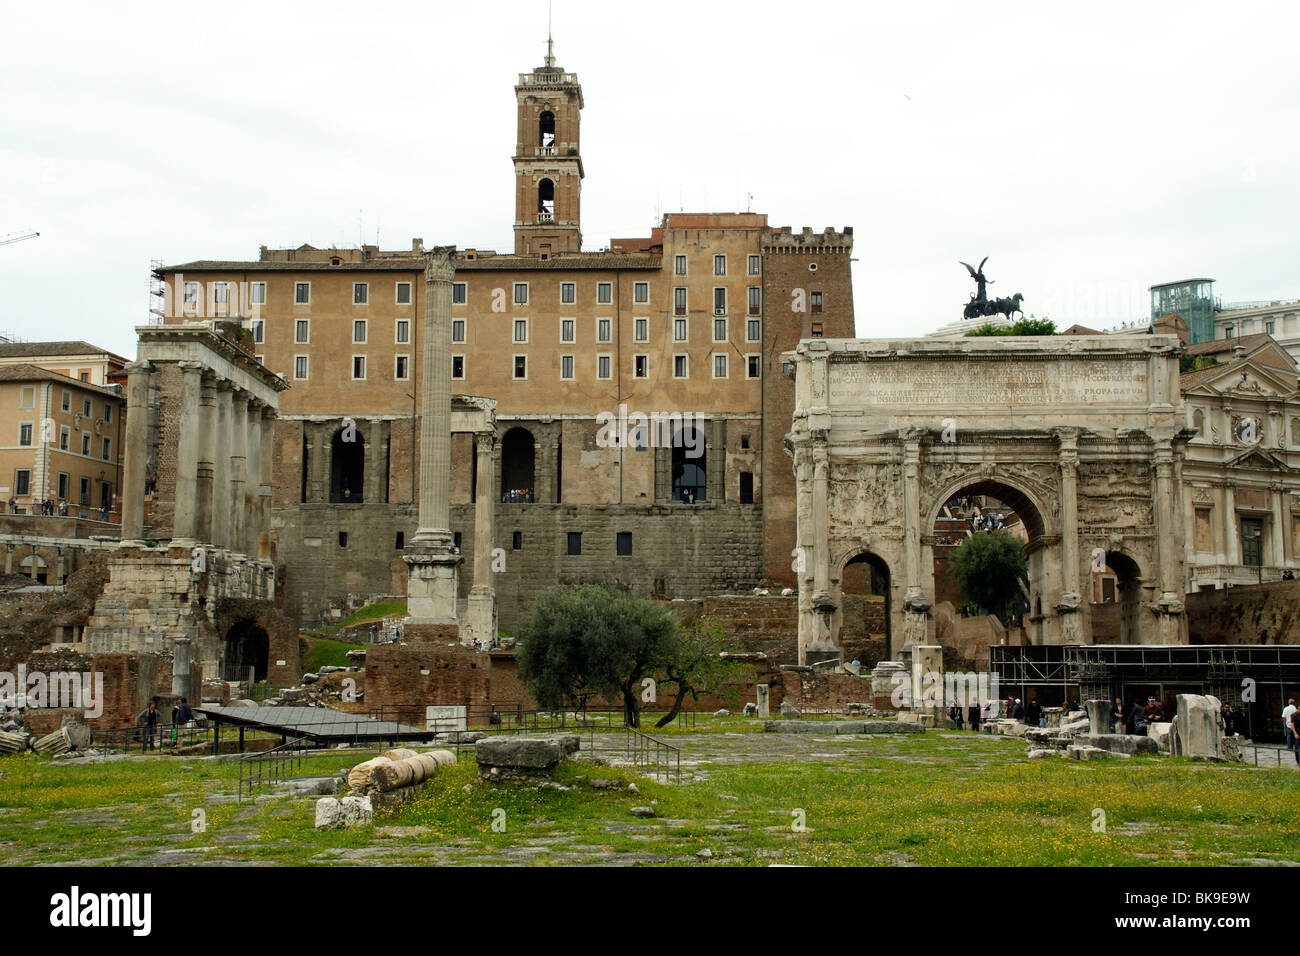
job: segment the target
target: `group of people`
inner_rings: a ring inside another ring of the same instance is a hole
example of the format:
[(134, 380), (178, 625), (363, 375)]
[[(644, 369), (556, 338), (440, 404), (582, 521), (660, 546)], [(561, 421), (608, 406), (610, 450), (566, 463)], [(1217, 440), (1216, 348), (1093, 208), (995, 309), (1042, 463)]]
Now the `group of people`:
[[(69, 516), (69, 504), (67, 500), (45, 499), (33, 502), (33, 513), (43, 516)], [(104, 522), (110, 520), (111, 508), (101, 507), (95, 511), (95, 519)], [(12, 496), (8, 500), (8, 514), (19, 514), (19, 504), (16, 497)]]
[[(143, 749), (148, 750), (160, 749), (161, 739), (159, 723), (160, 717), (155, 700), (150, 700), (146, 708), (137, 718)], [(182, 696), (172, 710), (172, 735), (171, 744), (173, 748), (178, 742), (178, 729), (187, 725), (194, 720), (194, 715), (186, 697)]]
[(980, 725), (988, 721), (991, 716), (992, 702), (986, 703), (981, 707), (978, 703), (971, 703), (964, 711), (959, 702), (955, 698), (947, 710), (947, 716), (954, 722), (956, 729), (961, 730), (968, 724), (970, 730), (978, 732)]
[(973, 515), (970, 520), (971, 529), (972, 533), (991, 532), (1004, 529), (1006, 526), (1004, 514), (1000, 512), (995, 515), (991, 513)]

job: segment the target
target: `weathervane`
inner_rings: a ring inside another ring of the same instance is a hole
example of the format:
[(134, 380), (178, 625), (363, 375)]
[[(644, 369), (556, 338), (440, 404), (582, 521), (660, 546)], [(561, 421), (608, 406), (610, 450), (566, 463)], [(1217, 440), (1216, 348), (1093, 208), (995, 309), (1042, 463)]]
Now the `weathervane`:
[(1024, 294), (1018, 293), (1010, 297), (988, 300), (985, 287), (994, 280), (987, 279), (984, 273), (984, 265), (989, 257), (985, 256), (981, 261), (978, 269), (965, 262), (958, 261), (969, 271), (971, 277), (977, 284), (977, 291), (971, 294), (970, 300), (964, 307), (963, 318), (968, 319), (1003, 314), (1009, 319), (1012, 314), (1019, 312), (1023, 315), (1021, 304)]

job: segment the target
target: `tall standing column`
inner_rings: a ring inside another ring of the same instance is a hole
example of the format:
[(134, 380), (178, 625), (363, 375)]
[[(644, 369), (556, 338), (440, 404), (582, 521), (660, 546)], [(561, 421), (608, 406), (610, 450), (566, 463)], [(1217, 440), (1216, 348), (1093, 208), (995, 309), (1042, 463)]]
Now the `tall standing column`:
[(1061, 543), (1061, 600), (1055, 607), (1060, 616), (1062, 644), (1077, 644), (1081, 642), (1080, 608), (1082, 603), (1080, 576), (1077, 493), (1078, 447), (1079, 428), (1059, 428), (1055, 430), (1058, 441), (1058, 466), (1060, 473)]
[(450, 477), (450, 339), (452, 282), (454, 278), (454, 247), (439, 247), (425, 254), (425, 274), (426, 286), (420, 390), (420, 421), (418, 526), (404, 559), (408, 565), (408, 610), (411, 624), (431, 626), (430, 637), (446, 637), (457, 627), (457, 566), (461, 558), (454, 552), (449, 517)]
[(261, 439), (263, 402), (255, 398), (250, 398), (247, 404), (246, 437), (245, 441), (246, 455), (246, 473), (245, 502), (243, 508), (244, 526), (240, 549), (252, 560), (256, 559), (258, 543), (259, 526), (262, 443)]
[(197, 537), (199, 447), (203, 436), (199, 424), (203, 365), (196, 362), (179, 362), (182, 377), (180, 431), (178, 437), (175, 486), (175, 504), (172, 534), (173, 542), (192, 547)]
[(216, 379), (212, 373), (207, 372), (202, 375), (200, 394), (199, 421), (200, 427), (200, 455), (197, 468), (197, 493), (198, 509), (196, 523), (196, 538), (201, 542), (211, 543), (213, 539), (214, 479), (217, 433), (216, 390)]
[(1285, 491), (1284, 485), (1274, 482), (1270, 487), (1270, 491), (1273, 531), (1271, 535), (1272, 553), (1272, 560), (1274, 567), (1280, 568), (1285, 566), (1286, 562), (1285, 535), (1287, 530), (1284, 523), (1285, 517), (1284, 499)]
[(1157, 604), (1160, 621), (1159, 642), (1163, 644), (1181, 643), (1183, 600), (1182, 583), (1179, 579), (1176, 554), (1177, 532), (1175, 525), (1174, 476), (1174, 454), (1171, 441), (1157, 441), (1154, 454), (1156, 477), (1156, 492), (1155, 511), (1158, 548), (1159, 576), (1161, 596)]
[(150, 364), (137, 362), (128, 364), (126, 441), (123, 486), (121, 543), (139, 546), (143, 543), (144, 507), (148, 433), (148, 393)]
[(215, 436), (213, 490), (213, 547), (220, 549), (230, 549), (232, 544), (231, 533), (231, 434), (233, 384), (223, 379), (216, 382)]
[(259, 497), (261, 505), (259, 511), (257, 550), (257, 558), (259, 562), (270, 563), (270, 524), (272, 500), (274, 466), (275, 430), (277, 418), (275, 410), (268, 405), (261, 409), (262, 423), (260, 435), (261, 443), (259, 487)]
[(899, 430), (899, 437), (903, 440), (904, 546), (906, 585), (904, 600), (904, 632), (902, 646), (929, 645), (929, 611), (931, 606), (921, 582), (921, 543), (919, 470), (921, 429), (908, 428)]
[(248, 393), (240, 389), (232, 391), (230, 435), (231, 444), (230, 457), (230, 507), (231, 521), (229, 543), (230, 550), (236, 552), (243, 551), (245, 521), (244, 512), (247, 463)]
[(461, 637), (490, 642), (496, 635), (496, 606), (493, 579), (493, 558), (495, 501), (494, 484), (493, 453), (496, 442), (494, 431), (476, 433), (476, 468), (473, 584), (468, 602), (469, 634)]
[(1229, 481), (1224, 483), (1224, 491), (1225, 503), (1223, 521), (1226, 549), (1226, 558), (1230, 574), (1241, 561), (1239, 528), (1236, 501), (1236, 488), (1235, 483)]

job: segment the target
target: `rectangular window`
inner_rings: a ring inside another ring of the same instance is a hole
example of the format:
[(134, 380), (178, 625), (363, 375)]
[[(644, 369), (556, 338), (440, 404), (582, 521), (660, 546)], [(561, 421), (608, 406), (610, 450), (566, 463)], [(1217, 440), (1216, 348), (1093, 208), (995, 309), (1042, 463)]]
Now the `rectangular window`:
[(1273, 335), (1275, 330), (1275, 325), (1274, 321), (1265, 321), (1265, 330), (1268, 335)]
[(92, 411), (92, 404), (91, 399), (87, 398), (83, 400), (83, 406), (82, 413), (83, 417), (90, 418)]
[(688, 356), (683, 354), (677, 354), (673, 356), (673, 377), (679, 379), (683, 379), (688, 377)]
[(687, 319), (674, 319), (674, 341), (684, 342), (688, 340)]
[(66, 426), (60, 426), (59, 445), (60, 450), (68, 450), (70, 446), (70, 429)]
[(515, 305), (526, 305), (528, 302), (528, 294), (529, 290), (528, 283), (515, 283), (513, 287), (514, 301)]
[(636, 318), (634, 321), (634, 340), (637, 342), (648, 342), (648, 318)]
[(366, 320), (356, 320), (353, 324), (353, 344), (365, 344), (367, 340), (367, 324)]
[(576, 339), (576, 319), (561, 319), (561, 330), (560, 341), (563, 343), (573, 343)]
[(582, 532), (567, 532), (567, 555), (572, 556), (582, 555), (581, 546)]
[(724, 318), (720, 319), (715, 319), (713, 325), (713, 341), (718, 342), (723, 342), (727, 340), (727, 320)]
[(687, 257), (684, 255), (675, 255), (675, 275), (682, 276), (687, 275)]
[(91, 494), (91, 483), (89, 478), (84, 476), (79, 479), (79, 504), (83, 506), (90, 506)]
[(71, 407), (71, 393), (65, 390), (61, 394), (61, 410), (64, 412), (69, 412)]
[(252, 282), (249, 287), (250, 299), (250, 304), (263, 305), (266, 303), (266, 282)]
[(26, 409), (30, 409), (34, 407), (35, 388), (30, 386), (21, 387), (20, 396), (20, 408)]
[(604, 343), (612, 341), (612, 323), (611, 319), (605, 318), (597, 319), (597, 341)]
[(823, 293), (818, 291), (810, 292), (810, 312), (815, 314), (823, 312)]
[(757, 379), (761, 377), (761, 363), (759, 355), (748, 355), (746, 358), (746, 377), (749, 379)]
[(739, 503), (744, 504), (754, 504), (753, 474), (750, 472), (741, 472), (739, 476)]
[(752, 276), (756, 276), (760, 274), (760, 264), (761, 260), (759, 255), (748, 255), (748, 275)]
[(90, 373), (86, 371), (81, 371), (78, 376), (79, 381), (89, 383), (90, 379)]
[(713, 377), (716, 379), (728, 378), (727, 359), (727, 355), (723, 354), (715, 354), (713, 357)]
[(726, 276), (726, 258), (725, 254), (718, 254), (714, 256), (714, 276)]
[(512, 534), (512, 550), (522, 550), (522, 542), (523, 540), (521, 531), (514, 531)]
[(451, 377), (454, 379), (465, 379), (465, 364), (463, 355), (452, 355), (452, 373)]
[(368, 304), (368, 283), (354, 283), (354, 289), (353, 298), (354, 304)]
[(18, 444), (25, 447), (33, 445), (33, 423), (21, 423), (20, 427)]
[(747, 311), (750, 316), (757, 316), (761, 314), (761, 288), (750, 286), (747, 291)]
[(308, 377), (308, 356), (302, 355), (295, 356), (294, 377), (297, 380), (306, 380)]
[(57, 478), (57, 486), (58, 490), (57, 495), (58, 499), (63, 500), (67, 500), (69, 496), (70, 486), (70, 478), (69, 474), (60, 472)]
[(632, 532), (617, 532), (616, 537), (616, 552), (617, 556), (632, 556)]
[(396, 285), (396, 304), (411, 304), (411, 282), (398, 282)]
[(104, 406), (104, 420), (106, 424), (112, 422), (113, 416), (113, 405), (106, 403)]
[(818, 338), (823, 337), (823, 323), (819, 322), (813, 322), (811, 325), (811, 337)]
[(644, 304), (649, 302), (649, 282), (634, 282), (634, 302), (640, 304)]
[(259, 344), (264, 343), (264, 320), (258, 319), (254, 319), (249, 321), (249, 326), (252, 332), (253, 342)]
[(295, 285), (295, 304), (309, 304), (310, 300), (310, 282), (297, 282)]
[(570, 380), (574, 379), (574, 356), (570, 354), (561, 355), (561, 380)]
[(184, 282), (183, 303), (187, 305), (197, 304), (199, 296), (199, 283), (195, 282)]
[(107, 437), (102, 439), (102, 459), (106, 461), (110, 461), (111, 443), (111, 439)]
[(82, 437), (81, 455), (89, 457), (91, 453), (91, 435), (87, 432), (83, 432)]
[(612, 377), (612, 359), (610, 355), (606, 354), (597, 355), (597, 375), (598, 379), (608, 379)]
[(453, 291), (452, 299), (453, 305), (464, 305), (467, 301), (467, 284), (463, 282), (453, 283), (452, 291)]
[(212, 283), (213, 300), (215, 304), (226, 304), (228, 300), (228, 287), (226, 283), (222, 282), (216, 282)]
[(520, 380), (527, 378), (527, 357), (524, 355), (515, 355), (513, 358), (513, 378)]
[[(404, 344), (409, 342), (410, 321), (403, 319), (396, 321), (395, 334), (395, 342), (399, 344)], [(463, 333), (463, 326), (464, 320), (453, 320), (453, 334), (454, 336), (455, 322), (457, 321), (461, 322)]]
[(297, 319), (295, 322), (295, 342), (301, 344), (308, 344), (310, 340), (309, 330), (310, 326), (310, 320), (306, 319)]
[(687, 290), (683, 287), (676, 287), (674, 290), (674, 315), (679, 316), (683, 316), (687, 315)]
[(648, 356), (643, 354), (634, 356), (634, 377), (640, 379), (648, 378)]
[(607, 304), (612, 302), (612, 284), (608, 282), (601, 282), (597, 284), (597, 302), (601, 304)]
[(714, 287), (714, 310), (715, 314), (725, 314), (727, 310), (727, 298), (726, 293), (727, 291), (725, 287)]
[(398, 531), (395, 537), (395, 550), (404, 550), (404, 532)]
[(528, 319), (515, 319), (513, 325), (513, 340), (515, 343), (526, 344), (528, 341)]
[(576, 284), (573, 282), (563, 282), (560, 287), (562, 304), (573, 304), (576, 300)]
[(761, 340), (761, 320), (755, 319), (749, 319), (746, 325), (746, 340), (749, 342), (757, 342)]
[(456, 343), (461, 343), (465, 342), (465, 319), (453, 319), (452, 324), (452, 341)]
[(15, 471), (15, 496), (27, 496), (30, 492), (30, 480), (31, 474), (29, 469), (20, 469)]
[(366, 357), (362, 355), (352, 356), (352, 380), (364, 380), (366, 377)]
[(397, 355), (395, 358), (395, 379), (404, 380), (409, 378), (409, 356), (405, 355)]

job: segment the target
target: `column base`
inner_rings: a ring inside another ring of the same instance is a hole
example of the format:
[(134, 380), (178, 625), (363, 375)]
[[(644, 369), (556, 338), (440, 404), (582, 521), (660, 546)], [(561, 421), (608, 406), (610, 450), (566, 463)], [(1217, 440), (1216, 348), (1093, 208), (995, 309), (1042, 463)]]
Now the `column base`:
[(448, 547), (419, 547), (409, 550), (402, 558), (408, 566), (408, 616), (404, 634), (409, 635), (411, 625), (440, 627), (449, 625), (460, 626), (457, 615), (458, 567), (462, 559)]
[(468, 600), (466, 628), (462, 630), (462, 638), (466, 641), (477, 641), (489, 646), (497, 638), (497, 616), (495, 594), (493, 589), (485, 587), (477, 587), (472, 589)]

